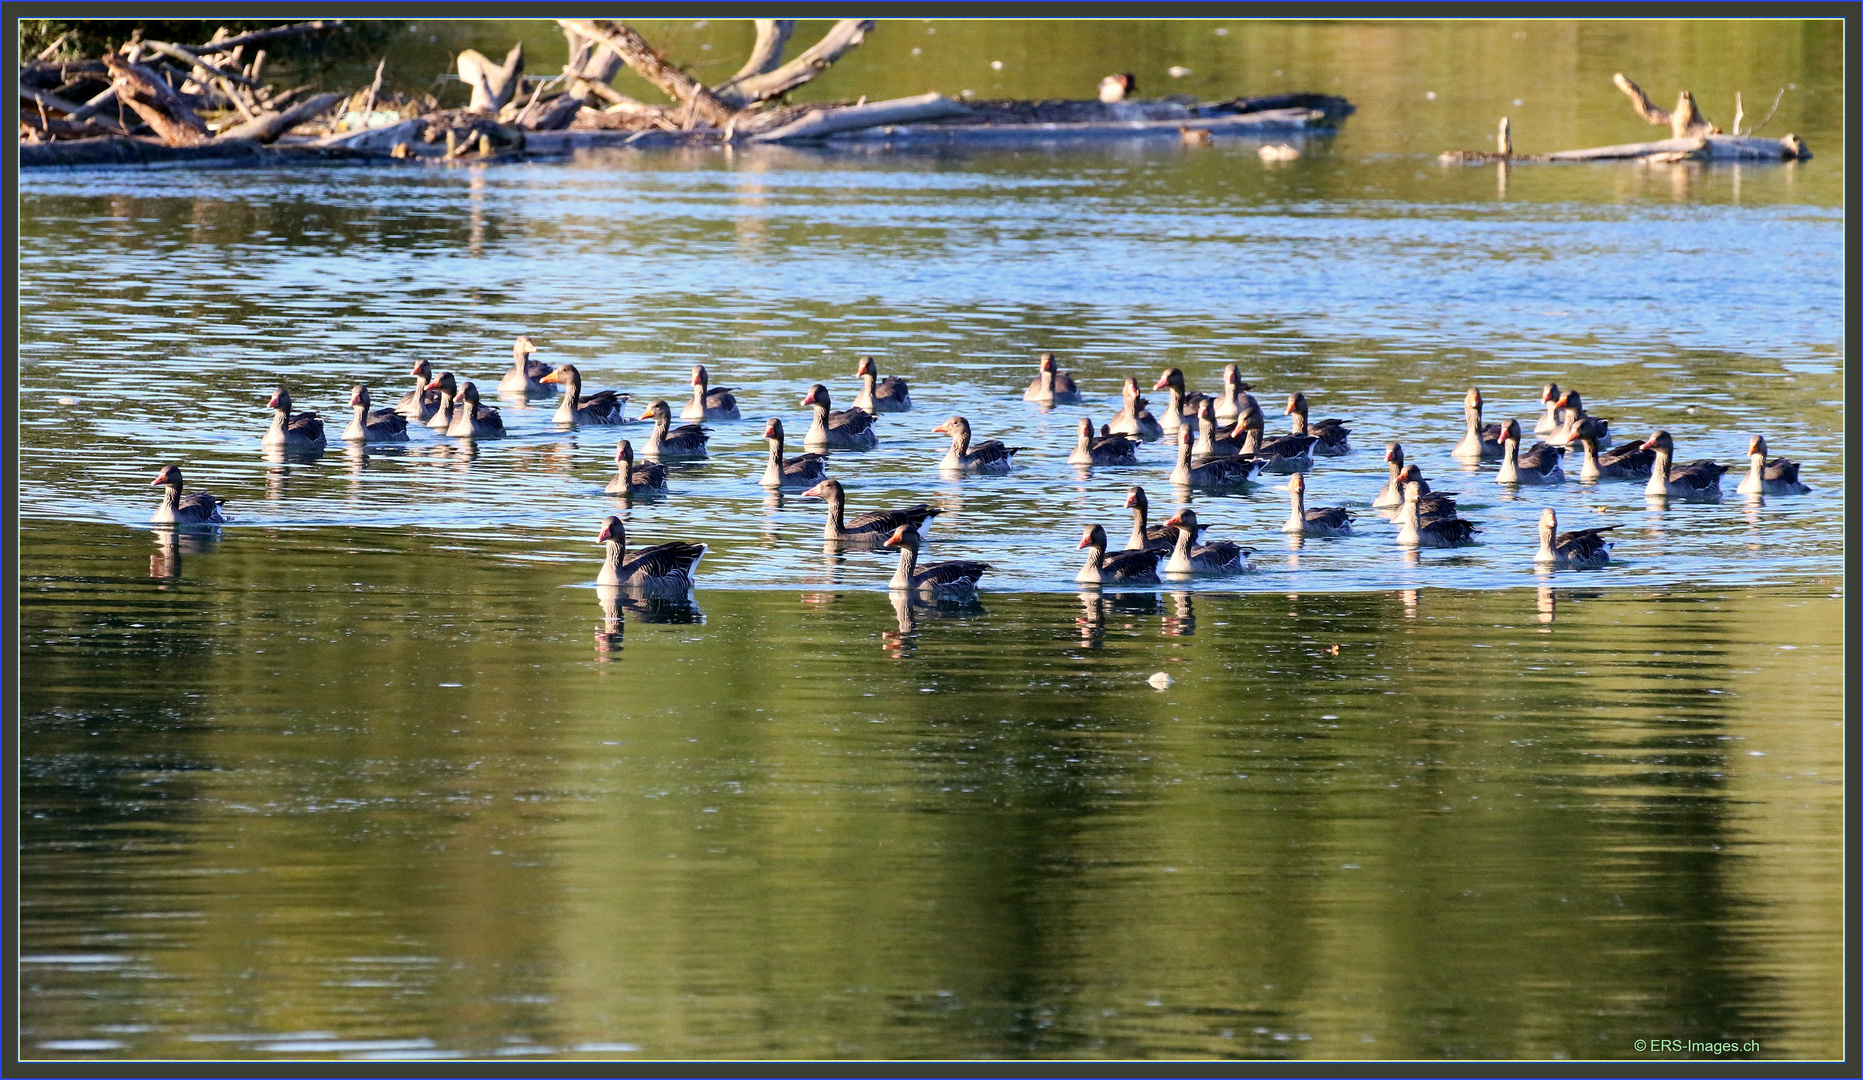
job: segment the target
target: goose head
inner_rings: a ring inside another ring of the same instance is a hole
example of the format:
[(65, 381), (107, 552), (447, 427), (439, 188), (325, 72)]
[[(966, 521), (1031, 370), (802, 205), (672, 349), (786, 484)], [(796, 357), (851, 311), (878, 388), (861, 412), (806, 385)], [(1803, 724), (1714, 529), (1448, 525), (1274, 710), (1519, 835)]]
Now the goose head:
[(630, 470), (634, 460), (634, 456), (630, 441), (626, 439), (620, 439), (617, 444), (615, 452), (615, 459), (623, 470)]
[(1755, 435), (1750, 438), (1748, 455), (1764, 458), (1768, 451), (1767, 445), (1763, 436)]
[(807, 406), (815, 406), (825, 410), (831, 407), (829, 393), (823, 384), (818, 383), (813, 385), (807, 393), (801, 400), (800, 404)]
[(1200, 530), (1194, 509), (1186, 508), (1179, 511), (1166, 521), (1166, 525), (1177, 527), (1189, 533), (1194, 540)]
[(1104, 551), (1107, 545), (1107, 538), (1104, 528), (1098, 524), (1093, 524), (1086, 527), (1080, 541), (1077, 546), (1077, 550), (1090, 548)]
[(1648, 440), (1641, 444), (1641, 448), (1672, 454), (1673, 450), (1673, 440), (1670, 434), (1665, 430), (1657, 430)]
[(933, 433), (942, 433), (951, 435), (954, 439), (960, 437), (968, 438), (971, 430), (967, 420), (961, 416), (952, 416), (933, 429)]
[(662, 399), (656, 399), (649, 404), (637, 419), (642, 420), (670, 418), (670, 406)]
[(844, 497), (843, 489), (839, 482), (833, 479), (826, 479), (800, 493), (801, 497), (822, 499), (832, 501), (838, 501)]
[(1543, 404), (1549, 404), (1556, 408), (1564, 407), (1560, 390), (1557, 384), (1549, 382), (1542, 389), (1540, 400)]
[(450, 371), (444, 371), (427, 385), (426, 389), (430, 391), (438, 391), (449, 396), (455, 395), (457, 384), (455, 377)]
[(1483, 407), (1483, 398), (1478, 388), (1471, 387), (1465, 396), (1464, 403), (1465, 412), (1470, 412), (1479, 415)]
[(872, 357), (864, 354), (858, 360), (856, 373), (857, 377), (877, 377), (877, 367)]
[(899, 527), (883, 542), (883, 546), (892, 547), (907, 547), (916, 549), (921, 541), (920, 535), (910, 524)]
[(1078, 436), (1082, 442), (1088, 442), (1094, 437), (1094, 427), (1090, 419), (1083, 416), (1078, 422), (1077, 426)]
[(702, 388), (708, 386), (708, 372), (703, 364), (696, 364), (693, 368), (689, 381), (690, 385), (697, 386)]
[(282, 386), (270, 397), (267, 404), (270, 409), (288, 414), (292, 406), (292, 399), (287, 389)]
[(409, 374), (419, 378), (424, 381), (432, 379), (432, 368), (431, 363), (427, 360), (423, 359), (416, 362)]
[(1392, 465), (1403, 469), (1405, 461), (1403, 449), (1400, 442), (1394, 441), (1388, 445), (1383, 460)]
[(1551, 507), (1547, 507), (1542, 512), (1539, 519), (1538, 529), (1541, 540), (1543, 544), (1548, 542), (1556, 535), (1557, 525), (1556, 511)]
[(1185, 386), (1185, 379), (1180, 369), (1173, 367), (1165, 370), (1151, 389), (1158, 390), (1174, 387), (1181, 392)]
[(771, 417), (767, 419), (762, 435), (767, 440), (779, 442), (784, 440), (784, 429), (780, 418)]
[(159, 486), (170, 487), (180, 490), (183, 484), (182, 472), (176, 465), (169, 465), (162, 468), (148, 486)]
[(1148, 509), (1148, 500), (1144, 490), (1141, 486), (1134, 485), (1130, 489), (1125, 502), (1126, 508)]
[(1284, 411), (1284, 415), (1296, 415), (1304, 417), (1308, 415), (1308, 404), (1303, 392), (1295, 392), (1289, 399)]
[(539, 380), (544, 383), (567, 384), (580, 381), (579, 371), (572, 365), (564, 364), (558, 366)]
[(606, 519), (597, 538), (597, 542), (625, 544), (625, 532), (623, 523), (618, 516), (610, 515)]
[(349, 403), (352, 408), (368, 409), (371, 403), (371, 398), (366, 384), (358, 383), (353, 387)]
[(1503, 423), (1499, 440), (1504, 444), (1511, 442), (1517, 444), (1521, 441), (1521, 434), (1519, 426), (1514, 419), (1510, 418)]
[(537, 345), (526, 335), (517, 335), (514, 344), (514, 358), (521, 362), (534, 352), (538, 351)]

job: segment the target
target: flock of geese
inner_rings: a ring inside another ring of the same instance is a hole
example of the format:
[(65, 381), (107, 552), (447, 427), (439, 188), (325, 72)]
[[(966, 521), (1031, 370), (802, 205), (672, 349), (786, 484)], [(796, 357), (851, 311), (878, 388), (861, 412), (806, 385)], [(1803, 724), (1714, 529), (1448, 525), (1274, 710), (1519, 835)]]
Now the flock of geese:
[[(1082, 417), (1071, 465), (1137, 466), (1143, 442), (1174, 442), (1173, 486), (1200, 490), (1239, 490), (1265, 474), (1287, 474), (1291, 508), (1283, 532), (1307, 536), (1351, 536), (1357, 514), (1347, 508), (1306, 506), (1306, 476), (1318, 459), (1350, 454), (1348, 420), (1311, 420), (1306, 395), (1293, 392), (1285, 406), (1290, 432), (1269, 437), (1260, 405), (1232, 362), (1216, 395), (1191, 392), (1180, 368), (1167, 368), (1152, 387), (1166, 394), (1164, 409), (1154, 415), (1134, 376), (1124, 378), (1124, 408), (1099, 429)], [(862, 385), (850, 409), (834, 411), (827, 387), (815, 383), (799, 402), (814, 411), (801, 455), (788, 456), (781, 419), (765, 420), (768, 460), (759, 483), (826, 502), (825, 538), (843, 545), (898, 548), (901, 556), (889, 588), (947, 599), (970, 595), (991, 565), (970, 559), (918, 565), (923, 529), (942, 510), (926, 504), (845, 516), (846, 491), (828, 472), (827, 450), (869, 450), (879, 445), (878, 416), (914, 408), (904, 379), (880, 376), (872, 357), (862, 356), (855, 371)], [(1608, 420), (1588, 414), (1578, 392), (1545, 385), (1534, 445), (1523, 449), (1519, 422), (1484, 423), (1482, 394), (1472, 387), (1464, 398), (1465, 431), (1452, 453), (1459, 461), (1500, 461), (1495, 480), (1503, 485), (1551, 485), (1565, 481), (1565, 457), (1574, 446), (1581, 452), (1580, 480), (1644, 480), (1649, 495), (1684, 500), (1719, 500), (1725, 466), (1709, 460), (1677, 463), (1668, 431), (1611, 446)], [(637, 463), (630, 440), (619, 440), (610, 494), (633, 496), (666, 491), (666, 460), (706, 458), (707, 423), (742, 419), (732, 388), (711, 386), (705, 365), (693, 367), (691, 396), (674, 427), (670, 403), (657, 398), (631, 418), (627, 394), (611, 390), (586, 393), (576, 366), (542, 364), (530, 338), (519, 335), (498, 391), (509, 396), (563, 395), (552, 419), (574, 427), (653, 422)], [(1194, 510), (1182, 509), (1160, 525), (1149, 525), (1146, 491), (1134, 484), (1125, 500), (1135, 519), (1124, 549), (1113, 550), (1101, 524), (1088, 525), (1077, 546), (1089, 554), (1075, 581), (1087, 584), (1158, 584), (1161, 576), (1219, 576), (1248, 572), (1251, 549), (1226, 539), (1206, 540)], [(414, 387), (391, 409), (373, 409), (367, 385), (355, 385), (349, 403), (353, 417), (340, 438), (353, 444), (405, 442), (412, 424), (461, 438), (493, 438), (505, 433), (499, 410), (482, 404), (477, 386), (421, 361), (413, 366)], [(1390, 477), (1371, 505), (1393, 511), (1400, 546), (1442, 548), (1473, 544), (1480, 526), (1459, 516), (1454, 493), (1434, 491), (1397, 441), (1384, 450)], [(606, 549), (597, 584), (679, 594), (691, 588), (706, 544), (675, 540), (628, 554), (624, 522), (609, 515), (596, 538)], [(1538, 564), (1559, 568), (1609, 564), (1612, 525), (1562, 532), (1550, 506), (1540, 515)], [(1024, 448), (976, 438), (964, 416), (952, 416), (931, 430), (951, 437), (939, 468), (952, 473), (1008, 473)], [(152, 522), (178, 525), (222, 523), (224, 501), (207, 492), (185, 493), (180, 467), (169, 464), (150, 483), (165, 490)], [(325, 422), (313, 412), (296, 413), (283, 386), (267, 402), (274, 417), (262, 440), (266, 448), (317, 452), (326, 446)], [(1764, 438), (1751, 437), (1750, 468), (1736, 490), (1748, 494), (1805, 494), (1797, 462), (1768, 456)], [(1076, 381), (1046, 352), (1022, 398), (1046, 406), (1084, 403)]]

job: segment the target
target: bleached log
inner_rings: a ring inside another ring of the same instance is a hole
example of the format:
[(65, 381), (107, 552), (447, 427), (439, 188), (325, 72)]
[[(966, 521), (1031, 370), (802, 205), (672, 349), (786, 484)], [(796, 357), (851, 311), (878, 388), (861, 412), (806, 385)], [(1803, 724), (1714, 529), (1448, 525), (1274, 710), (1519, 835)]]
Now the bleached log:
[(269, 143), (298, 125), (312, 120), (346, 99), (347, 95), (336, 93), (325, 93), (317, 95), (281, 112), (270, 112), (222, 132), (219, 139), (248, 139), (263, 143)]
[(625, 24), (608, 20), (558, 19), (559, 25), (607, 45), (633, 70), (675, 100), (687, 105), (693, 116), (711, 125), (721, 125), (729, 120), (734, 110), (703, 85), (670, 64), (636, 32)]
[(114, 52), (104, 55), (104, 63), (111, 74), (118, 98), (133, 110), (170, 146), (189, 146), (205, 141), (210, 137), (206, 126), (181, 97), (148, 67), (128, 61)]
[(877, 25), (871, 20), (841, 20), (819, 41), (787, 64), (765, 73), (734, 79), (727, 87), (719, 87), (718, 96), (726, 105), (739, 108), (780, 95), (806, 83), (825, 71), (844, 54), (864, 41), (864, 36)]
[(1768, 160), (1775, 161), (1808, 159), (1811, 155), (1800, 139), (1789, 134), (1779, 139), (1771, 139), (1717, 134), (1565, 151), (1543, 155), (1543, 161), (1587, 161), (1666, 157), (1670, 160)]
[(779, 65), (786, 45), (795, 28), (795, 20), (754, 20), (757, 36), (750, 56), (739, 70), (717, 88), (721, 92), (726, 91), (748, 78), (767, 73)]
[(836, 133), (878, 126), (964, 115), (970, 112), (967, 107), (937, 92), (919, 96), (830, 109), (813, 109), (795, 121), (749, 137), (750, 142), (782, 142), (822, 138)]
[(492, 63), (487, 57), (475, 50), (467, 49), (457, 57), (457, 68), (460, 78), (472, 88), (472, 97), (468, 107), (469, 111), (495, 114), (513, 98), (524, 64), (523, 47), (520, 41), (511, 49), (502, 65)]

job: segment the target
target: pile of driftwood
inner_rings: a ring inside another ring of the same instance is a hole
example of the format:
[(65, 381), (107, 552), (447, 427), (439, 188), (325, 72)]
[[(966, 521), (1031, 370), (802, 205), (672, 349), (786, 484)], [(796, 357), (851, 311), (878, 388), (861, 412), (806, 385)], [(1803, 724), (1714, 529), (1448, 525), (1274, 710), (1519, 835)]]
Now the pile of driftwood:
[[(341, 28), (341, 22), (307, 23), (232, 37), (223, 32), (205, 45), (187, 47), (137, 40), (103, 60), (31, 64), (22, 83), (22, 103), (39, 111), (22, 151), (22, 164), (70, 164), (216, 158), (378, 158), (438, 164), (558, 155), (608, 146), (693, 145), (842, 141), (898, 143), (1044, 141), (1073, 138), (1230, 134), (1276, 135), (1330, 130), (1354, 109), (1344, 98), (1307, 93), (1207, 103), (1178, 97), (1139, 101), (959, 102), (935, 93), (887, 101), (796, 106), (782, 100), (864, 41), (875, 22), (842, 19), (814, 44), (785, 61), (793, 20), (757, 20), (753, 53), (731, 78), (707, 87), (670, 62), (625, 23), (598, 19), (560, 19), (570, 56), (559, 75), (526, 80), (521, 43), (499, 62), (471, 49), (457, 57), (458, 76), (472, 92), (464, 109), (438, 110), (432, 100), (381, 107), (379, 65), (373, 85), (352, 95), (276, 93), (261, 80), (265, 54), (244, 51), (276, 37)], [(667, 95), (671, 104), (651, 104), (626, 96), (610, 84), (625, 66)], [(86, 79), (106, 81), (81, 105), (67, 95), (94, 90)], [(311, 120), (335, 113), (333, 123), (310, 125)]]
[(1759, 138), (1754, 134), (1771, 120), (1784, 93), (1781, 89), (1765, 119), (1743, 132), (1744, 110), (1740, 94), (1736, 93), (1732, 131), (1724, 132), (1702, 114), (1691, 91), (1681, 90), (1673, 112), (1656, 106), (1636, 83), (1620, 73), (1613, 75), (1613, 83), (1630, 99), (1633, 109), (1649, 123), (1671, 128), (1670, 139), (1538, 154), (1518, 154), (1513, 151), (1509, 119), (1500, 119), (1496, 151), (1447, 151), (1440, 156), (1443, 161), (1469, 163), (1591, 161), (1632, 159), (1651, 163), (1710, 160), (1745, 161), (1791, 161), (1811, 158), (1811, 152), (1800, 139), (1789, 133), (1777, 139)]

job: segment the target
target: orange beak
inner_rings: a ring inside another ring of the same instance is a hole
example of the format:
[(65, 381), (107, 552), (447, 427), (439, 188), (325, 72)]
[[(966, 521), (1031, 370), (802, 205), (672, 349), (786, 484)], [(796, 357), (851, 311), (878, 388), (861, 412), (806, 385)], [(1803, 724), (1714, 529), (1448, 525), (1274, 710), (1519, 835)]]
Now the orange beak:
[(643, 411), (637, 419), (644, 420), (651, 418), (653, 415), (654, 410), (650, 406)]
[(1160, 376), (1152, 388), (1154, 390), (1158, 390), (1165, 389), (1169, 384), (1168, 376)]
[(932, 429), (934, 433), (948, 433), (948, 421), (941, 423), (933, 429)]

